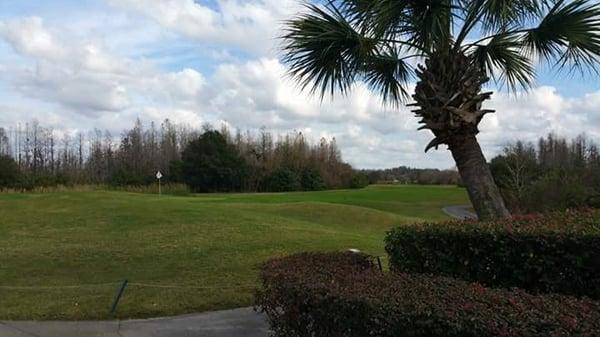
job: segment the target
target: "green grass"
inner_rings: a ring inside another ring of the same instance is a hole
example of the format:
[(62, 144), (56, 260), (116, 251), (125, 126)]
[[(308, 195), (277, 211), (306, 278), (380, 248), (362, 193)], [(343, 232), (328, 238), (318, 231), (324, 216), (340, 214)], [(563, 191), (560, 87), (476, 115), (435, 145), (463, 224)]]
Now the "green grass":
[[(386, 231), (395, 225), (422, 220), (441, 220), (446, 218), (441, 210), (443, 206), (469, 203), (464, 190), (454, 187), (412, 186), (374, 186), (361, 190), (287, 193), (275, 194), (211, 194), (183, 197), (100, 191), (35, 194), (0, 194), (0, 320), (35, 319), (106, 319), (119, 281), (127, 278), (130, 282), (167, 286), (159, 288), (131, 284), (126, 290), (118, 309), (118, 317), (149, 317), (220, 309), (251, 305), (253, 289), (257, 284), (257, 266), (269, 257), (309, 250), (337, 250), (356, 248), (375, 255), (383, 255), (383, 239)], [(71, 288), (38, 288), (11, 289), (6, 286), (33, 287), (58, 287), (78, 286)]]

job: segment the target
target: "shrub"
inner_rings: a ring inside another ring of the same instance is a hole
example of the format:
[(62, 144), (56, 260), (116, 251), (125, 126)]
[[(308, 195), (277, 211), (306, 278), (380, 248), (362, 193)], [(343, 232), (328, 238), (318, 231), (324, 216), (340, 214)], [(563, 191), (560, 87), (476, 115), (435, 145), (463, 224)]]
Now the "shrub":
[(266, 190), (272, 192), (279, 192), (298, 191), (302, 189), (301, 181), (300, 177), (294, 170), (286, 168), (281, 168), (274, 171), (271, 175), (267, 177), (266, 182)]
[(125, 186), (130, 185), (134, 186), (145, 185), (146, 177), (135, 174), (132, 170), (123, 167), (114, 171), (110, 178), (110, 184), (114, 186)]
[(574, 172), (568, 172), (567, 171), (550, 171), (529, 186), (525, 198), (524, 203), (526, 206), (525, 210), (532, 211), (564, 210), (568, 208), (579, 207), (585, 205), (585, 200), (588, 194), (585, 187), (585, 183), (580, 175)]
[(354, 174), (350, 183), (350, 188), (355, 189), (360, 189), (368, 186), (369, 184), (369, 179), (367, 175), (363, 173), (359, 172)]
[(311, 168), (307, 168), (302, 171), (301, 183), (302, 189), (306, 191), (316, 191), (324, 189), (324, 183), (321, 175), (317, 169)]
[(11, 157), (4, 155), (0, 154), (0, 189), (5, 188), (9, 188), (16, 187), (20, 185), (22, 176), (19, 168), (17, 164)]
[(437, 274), (456, 277), (494, 287), (520, 287), (535, 293), (556, 292), (579, 296), (588, 296), (596, 299), (600, 299), (600, 211), (571, 211), (560, 213), (550, 213), (546, 215), (524, 216), (505, 221), (481, 223), (465, 221), (430, 224), (426, 223), (396, 228), (386, 236), (386, 250), (390, 257), (391, 269), (398, 271)]
[(183, 162), (180, 160), (173, 160), (169, 162), (169, 166), (167, 179), (171, 182), (176, 183), (182, 183), (184, 182), (183, 175)]
[(412, 274), (382, 273), (370, 263), (369, 257), (363, 255), (335, 253), (331, 254), (304, 254), (270, 260), (262, 266), (261, 273), (263, 288), (257, 293), (257, 304), (268, 316), (275, 336), (298, 337), (343, 337), (386, 336), (437, 337), (538, 336), (595, 336), (600, 329), (600, 303), (590, 300), (558, 295), (532, 295), (520, 290), (492, 289), (450, 278)]

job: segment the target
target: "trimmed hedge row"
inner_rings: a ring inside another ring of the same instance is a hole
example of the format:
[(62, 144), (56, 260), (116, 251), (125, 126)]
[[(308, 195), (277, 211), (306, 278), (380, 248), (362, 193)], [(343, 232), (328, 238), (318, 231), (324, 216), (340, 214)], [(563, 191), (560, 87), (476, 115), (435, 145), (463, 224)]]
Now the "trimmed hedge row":
[(559, 293), (600, 299), (600, 211), (587, 210), (520, 217), (507, 221), (482, 223), (469, 221), (440, 223), (427, 223), (400, 227), (393, 230), (386, 236), (386, 250), (390, 257), (391, 270), (421, 273), (450, 276), (481, 283), (487, 286), (504, 288), (519, 287), (534, 293)]
[(421, 274), (381, 273), (366, 255), (343, 253), (305, 253), (289, 257), (270, 260), (261, 267), (262, 289), (257, 294), (257, 306), (268, 315), (275, 336), (286, 337), (359, 337), (374, 336), (448, 337), (527, 336), (597, 336), (600, 331), (600, 302), (559, 295), (532, 295), (520, 290), (492, 289), (450, 278), (429, 276)]

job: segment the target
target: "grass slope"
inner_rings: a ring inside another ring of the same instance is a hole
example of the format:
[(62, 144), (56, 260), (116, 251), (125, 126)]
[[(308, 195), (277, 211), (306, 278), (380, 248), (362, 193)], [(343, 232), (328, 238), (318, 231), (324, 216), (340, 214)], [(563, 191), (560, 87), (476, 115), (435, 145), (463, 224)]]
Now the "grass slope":
[[(119, 192), (82, 192), (39, 194), (0, 194), (0, 319), (106, 319), (119, 281), (125, 279), (134, 283), (127, 288), (118, 310), (118, 317), (143, 317), (169, 315), (250, 305), (257, 279), (256, 266), (267, 258), (307, 250), (335, 250), (355, 248), (377, 255), (383, 255), (383, 238), (386, 231), (393, 226), (422, 219), (437, 220), (446, 218), (440, 209), (447, 205), (468, 203), (464, 190), (454, 187), (406, 186), (376, 186), (361, 190), (271, 194), (216, 194), (181, 197), (148, 195)], [(10, 288), (6, 286), (33, 287), (77, 286), (70, 288)], [(138, 283), (163, 286), (148, 287)]]

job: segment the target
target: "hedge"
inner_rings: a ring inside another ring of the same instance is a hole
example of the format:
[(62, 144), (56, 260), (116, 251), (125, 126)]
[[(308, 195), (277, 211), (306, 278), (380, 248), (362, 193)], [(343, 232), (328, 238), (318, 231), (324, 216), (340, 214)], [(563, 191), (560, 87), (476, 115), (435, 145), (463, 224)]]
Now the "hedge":
[(555, 292), (577, 296), (586, 296), (600, 300), (600, 210), (586, 210), (519, 217), (508, 221), (488, 222), (482, 223), (469, 221), (440, 223), (426, 223), (400, 227), (393, 230), (386, 236), (386, 250), (390, 257), (391, 270), (451, 276), (493, 287), (519, 287), (534, 293), (551, 293)]
[(494, 289), (456, 279), (419, 274), (383, 273), (373, 266), (368, 256), (348, 253), (307, 253), (289, 257), (273, 259), (265, 263), (261, 269), (262, 289), (258, 291), (256, 298), (258, 308), (267, 314), (275, 337), (377, 337), (381, 336), (442, 337), (476, 337), (499, 336), (505, 337), (528, 336), (597, 336), (600, 332), (600, 302), (561, 295), (533, 295), (521, 290)]

